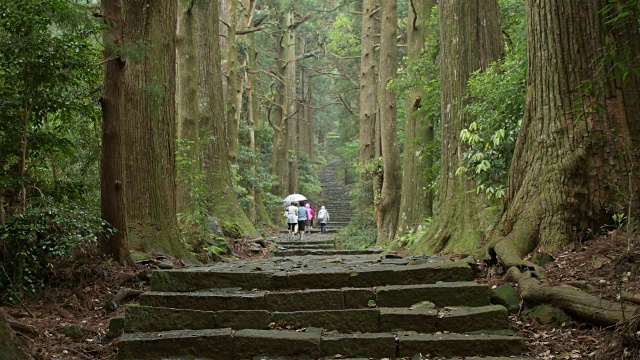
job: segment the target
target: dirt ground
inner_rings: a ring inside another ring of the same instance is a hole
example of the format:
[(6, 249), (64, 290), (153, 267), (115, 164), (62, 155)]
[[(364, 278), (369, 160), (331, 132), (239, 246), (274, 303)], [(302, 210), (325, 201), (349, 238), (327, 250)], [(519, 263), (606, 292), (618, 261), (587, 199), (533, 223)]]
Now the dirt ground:
[[(107, 332), (110, 319), (124, 311), (122, 306), (112, 310), (108, 303), (121, 288), (147, 290), (149, 272), (158, 267), (158, 263), (151, 261), (140, 263), (135, 267), (123, 268), (109, 261), (97, 261), (93, 253), (81, 253), (69, 264), (62, 264), (50, 281), (54, 285), (21, 305), (6, 305), (1, 309), (16, 326), (18, 343), (38, 360), (73, 359), (116, 359), (117, 338), (107, 338)], [(608, 299), (614, 300), (618, 298), (621, 291), (638, 292), (640, 288), (639, 273), (640, 251), (633, 246), (636, 242), (621, 231), (615, 231), (578, 245), (574, 251), (560, 251), (549, 254), (556, 260), (546, 266), (549, 279), (555, 282), (588, 284), (591, 292)], [(512, 327), (517, 334), (527, 339), (529, 351), (527, 355), (537, 359), (639, 359), (640, 332), (630, 331), (623, 326), (616, 328), (597, 328), (573, 319), (560, 326), (544, 326), (522, 319), (518, 314), (511, 317)], [(251, 244), (246, 241), (230, 243), (238, 257), (247, 258), (268, 256), (267, 250), (257, 253), (251, 252)], [(497, 286), (502, 283), (500, 269), (482, 268), (477, 280)], [(75, 325), (82, 330), (72, 337), (63, 335), (62, 330), (69, 325)]]

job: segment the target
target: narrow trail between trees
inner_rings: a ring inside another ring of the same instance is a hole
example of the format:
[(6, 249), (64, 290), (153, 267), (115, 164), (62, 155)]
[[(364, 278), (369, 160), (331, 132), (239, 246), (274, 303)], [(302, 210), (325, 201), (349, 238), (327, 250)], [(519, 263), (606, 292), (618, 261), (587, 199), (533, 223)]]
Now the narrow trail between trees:
[(151, 290), (140, 296), (138, 304), (127, 307), (125, 314), (125, 332), (119, 343), (119, 359), (275, 359), (362, 358), (373, 359), (406, 358), (421, 359), (519, 355), (526, 351), (524, 340), (511, 334), (506, 308), (489, 304), (490, 287), (473, 282), (475, 269), (467, 263), (450, 261), (437, 257), (402, 258), (395, 255), (383, 255), (381, 249), (363, 250), (335, 250), (331, 234), (310, 234), (302, 241), (288, 239), (287, 234), (276, 237), (270, 245), (274, 256), (268, 259), (239, 261), (178, 269), (155, 271), (151, 277)]

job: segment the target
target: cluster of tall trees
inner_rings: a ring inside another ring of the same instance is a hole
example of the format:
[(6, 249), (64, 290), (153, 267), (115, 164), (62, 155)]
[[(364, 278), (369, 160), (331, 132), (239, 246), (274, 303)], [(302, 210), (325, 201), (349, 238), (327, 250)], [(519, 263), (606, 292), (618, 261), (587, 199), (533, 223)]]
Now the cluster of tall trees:
[[(523, 256), (538, 248), (557, 248), (585, 238), (617, 217), (632, 225), (637, 214), (638, 68), (638, 0), (473, 0), (361, 0), (261, 0), (101, 1), (35, 0), (22, 5), (2, 4), (0, 115), (0, 222), (5, 233), (26, 242), (3, 239), (5, 264), (15, 260), (17, 274), (45, 265), (19, 249), (45, 247), (41, 257), (62, 253), (100, 232), (100, 248), (122, 263), (130, 262), (129, 250), (157, 251), (178, 256), (189, 256), (182, 241), (193, 233), (193, 227), (219, 228), (228, 236), (257, 235), (256, 225), (269, 223), (281, 196), (298, 191), (317, 196), (318, 184), (309, 165), (329, 153), (342, 159), (345, 183), (358, 171), (356, 200), (359, 210), (374, 209), (378, 245), (409, 238), (413, 253), (489, 251), (507, 266), (521, 266)], [(83, 236), (43, 237), (47, 229), (68, 229), (81, 227)], [(91, 213), (100, 203), (100, 217)], [(102, 218), (113, 231), (104, 231)], [(36, 232), (28, 226), (42, 223)]]

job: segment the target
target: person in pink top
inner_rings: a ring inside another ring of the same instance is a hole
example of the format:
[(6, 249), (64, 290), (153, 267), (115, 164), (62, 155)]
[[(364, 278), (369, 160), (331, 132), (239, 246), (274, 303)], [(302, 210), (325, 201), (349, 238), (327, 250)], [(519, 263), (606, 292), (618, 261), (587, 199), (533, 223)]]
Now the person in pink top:
[(307, 222), (311, 231), (313, 228), (313, 221), (315, 217), (315, 211), (308, 202), (305, 206), (307, 209), (309, 215), (307, 219)]

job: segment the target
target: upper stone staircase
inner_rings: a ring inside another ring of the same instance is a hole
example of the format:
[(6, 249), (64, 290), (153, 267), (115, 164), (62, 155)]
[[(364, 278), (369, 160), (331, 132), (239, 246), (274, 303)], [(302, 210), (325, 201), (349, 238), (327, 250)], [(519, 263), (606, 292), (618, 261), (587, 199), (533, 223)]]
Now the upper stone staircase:
[[(353, 214), (353, 210), (350, 205), (350, 201), (349, 194), (350, 186), (338, 183), (337, 178), (337, 171), (338, 163), (331, 163), (324, 168), (318, 177), (322, 187), (322, 195), (324, 199), (324, 204), (314, 204), (317, 213), (320, 209), (320, 205), (324, 205), (330, 215), (330, 219), (327, 225), (327, 231), (331, 232), (336, 231), (346, 226), (349, 222)], [(313, 229), (319, 231), (319, 224)]]
[[(427, 359), (478, 356), (509, 356), (521, 354), (526, 350), (523, 339), (511, 335), (506, 308), (489, 303), (490, 287), (473, 282), (475, 267), (465, 262), (448, 261), (438, 257), (401, 258), (395, 255), (384, 256), (376, 250), (361, 254), (343, 250), (337, 255), (290, 256), (252, 261), (240, 261), (179, 269), (157, 271), (151, 274), (151, 290), (140, 296), (138, 304), (128, 306), (125, 313), (125, 332), (119, 343), (119, 359), (341, 359), (349, 358), (384, 359), (394, 358)], [(321, 241), (311, 239), (297, 244), (300, 249), (327, 250)]]

